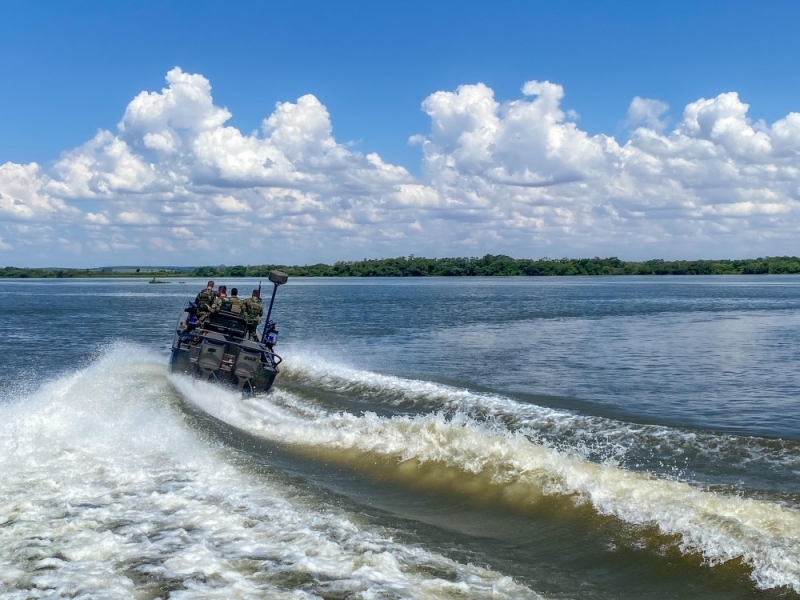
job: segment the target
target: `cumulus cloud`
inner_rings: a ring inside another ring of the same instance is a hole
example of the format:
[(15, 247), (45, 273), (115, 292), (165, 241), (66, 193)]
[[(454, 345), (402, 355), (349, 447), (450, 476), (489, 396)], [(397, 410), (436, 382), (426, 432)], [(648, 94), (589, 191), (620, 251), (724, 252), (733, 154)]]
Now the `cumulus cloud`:
[(414, 253), (442, 255), (508, 252), (517, 256), (611, 254), (629, 257), (784, 253), (790, 248), (800, 220), (800, 114), (792, 113), (770, 125), (748, 118), (749, 108), (734, 91), (690, 103), (670, 130), (666, 116), (669, 107), (660, 100), (634, 97), (624, 118), (631, 129), (629, 139), (620, 141), (609, 135), (591, 135), (577, 126), (577, 114), (564, 106), (565, 90), (555, 82), (525, 81), (519, 98), (501, 101), (488, 86), (478, 83), (433, 93), (422, 101), (422, 110), (430, 117), (430, 131), (410, 138), (422, 151), (422, 177), (414, 178), (405, 167), (387, 163), (375, 152), (363, 154), (334, 138), (331, 115), (320, 99), (308, 94), (292, 102), (278, 102), (256, 132), (247, 134), (227, 124), (232, 113), (214, 103), (208, 79), (176, 68), (168, 72), (163, 90), (141, 93), (129, 103), (115, 131), (101, 131), (79, 147), (67, 150), (49, 167), (8, 163), (0, 166), (0, 250), (9, 262), (55, 264), (66, 247), (82, 264), (132, 262), (142, 263), (299, 262)]
[[(432, 120), (431, 135), (413, 140), (423, 145), (427, 178), (439, 195), (482, 215), (469, 235), (479, 243), (502, 231), (507, 245), (515, 237), (519, 248), (525, 244), (520, 235), (532, 237), (532, 245), (580, 249), (612, 248), (649, 247), (654, 255), (669, 255), (687, 248), (741, 253), (749, 244), (753, 252), (780, 252), (788, 248), (798, 224), (798, 173), (795, 158), (800, 146), (795, 112), (770, 127), (747, 119), (748, 106), (733, 92), (689, 104), (675, 130), (664, 134), (666, 104), (635, 97), (628, 112), (629, 122), (638, 126), (624, 145), (605, 135), (590, 136), (579, 128), (560, 107), (564, 89), (549, 82), (526, 82), (521, 91), (534, 99), (496, 103), (491, 90), (481, 85), (460, 87), (456, 92), (437, 92), (422, 104)], [(772, 240), (781, 239), (784, 244), (759, 245), (768, 229)], [(779, 151), (773, 141), (781, 140)]]
[(78, 211), (59, 198), (51, 196), (46, 189), (50, 181), (48, 177), (42, 173), (41, 168), (35, 163), (25, 165), (10, 163), (0, 164), (0, 219), (7, 220), (29, 220), (48, 219), (60, 216), (64, 217), (76, 215)]
[(668, 104), (658, 100), (652, 99), (647, 99), (636, 96), (632, 101), (628, 110), (627, 121), (629, 125), (634, 126), (642, 125), (654, 131), (661, 132), (667, 127), (667, 121), (661, 117), (669, 108)]

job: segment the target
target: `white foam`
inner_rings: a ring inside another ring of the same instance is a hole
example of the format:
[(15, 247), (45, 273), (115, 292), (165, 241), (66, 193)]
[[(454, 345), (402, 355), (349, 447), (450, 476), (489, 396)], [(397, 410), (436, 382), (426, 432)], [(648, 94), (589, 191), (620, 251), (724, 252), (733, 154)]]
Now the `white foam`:
[[(330, 593), (417, 598), (475, 597), (532, 598), (539, 596), (502, 574), (456, 561), (416, 546), (394, 540), (392, 534), (275, 481), (240, 470), (228, 459), (225, 450), (203, 443), (184, 422), (162, 360), (136, 346), (120, 344), (109, 349), (90, 367), (42, 386), (39, 391), (0, 406), (0, 593), (9, 598), (64, 596), (83, 598), (131, 597), (138, 593), (174, 597), (237, 597), (308, 598)], [(200, 388), (199, 396), (224, 400), (227, 394), (213, 387), (213, 394)]]
[(442, 413), (386, 418), (369, 413), (359, 416), (346, 413), (310, 414), (292, 407), (300, 401), (279, 390), (270, 396), (240, 401), (232, 397), (202, 393), (200, 383), (178, 379), (175, 384), (196, 405), (216, 417), (253, 434), (298, 447), (350, 451), (380, 455), (399, 462), (433, 463), (486, 477), (496, 486), (520, 486), (529, 491), (531, 503), (539, 495), (560, 496), (590, 505), (599, 514), (612, 516), (639, 527), (656, 526), (663, 535), (678, 536), (681, 552), (701, 554), (710, 566), (738, 559), (751, 568), (753, 581), (761, 588), (788, 587), (800, 593), (800, 513), (772, 502), (747, 499), (701, 490), (686, 483), (626, 470), (611, 462), (596, 464), (577, 454), (533, 442), (519, 431), (513, 432), (498, 424), (479, 422), (458, 412), (449, 416)]
[[(479, 392), (432, 382), (380, 374), (339, 364), (309, 352), (297, 351), (287, 355), (283, 377), (304, 382), (322, 389), (369, 398), (384, 404), (396, 406), (409, 405), (424, 411), (458, 411), (479, 418), (490, 417), (501, 418), (513, 428), (523, 431), (532, 438), (571, 448), (586, 455), (624, 462), (631, 449), (638, 448), (641, 454), (684, 458), (688, 455), (703, 456), (719, 466), (719, 456), (726, 455), (738, 465), (751, 465), (756, 469), (769, 469), (789, 473), (800, 468), (800, 444), (772, 440), (765, 444), (757, 438), (679, 429), (655, 425), (635, 424), (527, 403), (500, 394)], [(678, 475), (683, 466), (664, 465)]]

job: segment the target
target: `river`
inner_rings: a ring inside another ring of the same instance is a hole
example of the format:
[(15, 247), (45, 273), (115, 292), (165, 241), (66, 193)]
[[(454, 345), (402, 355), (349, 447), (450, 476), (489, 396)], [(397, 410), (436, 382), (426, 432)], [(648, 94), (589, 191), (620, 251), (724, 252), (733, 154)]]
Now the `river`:
[[(206, 282), (190, 279), (159, 285), (136, 279), (0, 280), (0, 529), (0, 594), (5, 598), (365, 598), (797, 598), (800, 588), (800, 276), (294, 279), (279, 289), (275, 309), (283, 366), (271, 393), (246, 400), (227, 389), (168, 373), (169, 346), (178, 311)], [(219, 280), (249, 296), (254, 280)]]

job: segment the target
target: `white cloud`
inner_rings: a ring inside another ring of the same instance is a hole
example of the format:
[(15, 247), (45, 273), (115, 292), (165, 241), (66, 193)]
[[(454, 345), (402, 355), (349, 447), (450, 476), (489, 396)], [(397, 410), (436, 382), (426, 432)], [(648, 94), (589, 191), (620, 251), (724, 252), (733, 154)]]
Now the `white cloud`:
[(728, 154), (748, 161), (756, 160), (760, 157), (768, 157), (772, 150), (771, 139), (767, 133), (753, 128), (746, 116), (749, 106), (739, 100), (737, 92), (723, 93), (712, 99), (702, 99), (688, 105), (684, 112), (684, 118), (680, 128), (686, 135), (694, 139), (711, 141), (718, 148), (725, 150)]
[(138, 211), (123, 211), (117, 215), (117, 222), (127, 225), (141, 226), (146, 225), (157, 225), (159, 222), (158, 218), (152, 215)]
[(246, 201), (240, 200), (231, 195), (219, 195), (213, 197), (213, 203), (222, 213), (243, 213), (250, 212), (251, 208)]
[(587, 179), (603, 168), (606, 159), (603, 138), (592, 139), (572, 122), (566, 121), (559, 104), (564, 92), (560, 86), (547, 82), (529, 81), (523, 87), (523, 94), (536, 97), (532, 100), (517, 100), (501, 104), (495, 101), (492, 90), (481, 84), (460, 86), (456, 92), (436, 92), (423, 102), (423, 108), (432, 119), (431, 136), (422, 142), (426, 169), (430, 179), (454, 196), (460, 196), (461, 204), (493, 205), (493, 195), (487, 187), (496, 184), (503, 186), (544, 187)]
[(308, 94), (293, 102), (278, 102), (256, 133), (246, 134), (227, 124), (232, 113), (214, 104), (208, 79), (176, 68), (167, 73), (167, 86), (159, 92), (142, 92), (130, 102), (115, 132), (100, 131), (83, 145), (65, 151), (48, 170), (34, 164), (0, 164), (0, 248), (7, 262), (54, 264), (64, 246), (81, 257), (80, 263), (161, 262), (164, 251), (175, 254), (171, 262), (193, 264), (231, 262), (235, 253), (256, 249), (251, 261), (298, 262), (406, 254), (510, 253), (518, 256), (612, 254), (631, 257), (778, 254), (792, 251), (800, 219), (800, 113), (792, 113), (770, 125), (748, 118), (749, 107), (734, 91), (688, 104), (671, 131), (665, 116), (669, 106), (659, 100), (634, 97), (625, 120), (633, 129), (628, 140), (589, 134), (576, 125), (577, 113), (563, 107), (564, 88), (548, 81), (526, 81), (520, 98), (499, 102), (490, 88), (480, 83), (433, 93), (421, 103), (430, 120), (430, 131), (410, 138), (423, 149), (422, 178), (414, 179), (404, 167), (387, 163), (376, 153), (360, 154), (334, 138), (331, 115), (318, 98)]
[(192, 231), (185, 227), (172, 227), (171, 230), (172, 235), (177, 238), (193, 238), (195, 237)]
[(64, 154), (52, 169), (57, 178), (49, 183), (48, 188), (53, 194), (68, 198), (105, 198), (116, 199), (121, 194), (152, 191), (159, 183), (155, 165), (147, 163), (143, 157), (136, 155), (124, 141), (107, 131), (100, 131), (94, 138), (78, 148)]
[(158, 151), (166, 155), (189, 150), (188, 146), (200, 133), (218, 130), (232, 116), (226, 109), (214, 106), (212, 99), (210, 82), (201, 75), (184, 73), (181, 69), (176, 67), (167, 73), (166, 80), (169, 85), (160, 92), (142, 92), (129, 104), (121, 121), (118, 126), (120, 138), (135, 148)]
[(667, 122), (660, 117), (670, 108), (667, 104), (661, 101), (653, 99), (647, 99), (636, 96), (632, 101), (629, 107), (627, 119), (628, 124), (634, 126), (642, 125), (650, 129), (660, 133), (666, 128)]
[[(741, 244), (735, 251), (760, 253), (781, 252), (788, 248), (800, 220), (797, 201), (799, 180), (794, 158), (800, 147), (800, 120), (793, 114), (770, 127), (748, 121), (747, 107), (734, 92), (696, 101), (685, 108), (684, 118), (671, 133), (663, 133), (664, 122), (659, 119), (667, 107), (660, 102), (635, 98), (629, 111), (629, 121), (641, 124), (623, 146), (607, 135), (589, 136), (568, 119), (560, 107), (563, 89), (550, 83), (528, 82), (522, 92), (536, 97), (532, 101), (518, 100), (499, 104), (485, 86), (463, 86), (454, 93), (437, 92), (422, 104), (432, 119), (431, 135), (422, 140), (429, 183), (441, 196), (484, 216), (468, 235), (471, 240), (505, 231), (504, 243), (520, 248), (525, 244), (515, 231), (533, 236), (531, 246), (561, 245), (577, 255), (583, 247), (593, 254), (600, 249), (626, 255), (625, 249), (648, 247), (650, 255), (685, 255), (687, 250), (701, 254), (719, 251), (734, 238)], [(779, 242), (768, 248), (756, 245), (766, 227)], [(773, 146), (772, 137), (780, 140), (779, 151)]]
[(92, 224), (99, 225), (108, 225), (110, 221), (106, 215), (102, 213), (92, 213), (90, 212), (86, 214), (86, 221)]
[(52, 196), (45, 191), (49, 180), (36, 163), (31, 163), (26, 165), (10, 163), (0, 164), (0, 220), (27, 220), (48, 219), (57, 216), (74, 215), (79, 212), (60, 199)]

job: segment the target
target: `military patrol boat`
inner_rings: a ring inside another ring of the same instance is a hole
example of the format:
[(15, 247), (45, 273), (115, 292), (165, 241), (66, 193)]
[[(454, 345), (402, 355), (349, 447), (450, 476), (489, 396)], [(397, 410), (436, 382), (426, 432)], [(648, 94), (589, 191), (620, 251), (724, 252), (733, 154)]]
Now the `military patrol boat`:
[(272, 385), (279, 370), (278, 366), (283, 360), (273, 351), (278, 332), (270, 318), (278, 287), (288, 281), (288, 275), (278, 271), (270, 271), (268, 278), (274, 285), (266, 319), (258, 342), (246, 339), (247, 325), (244, 315), (222, 310), (211, 313), (201, 326), (197, 319), (198, 307), (190, 301), (179, 316), (173, 340), (170, 367), (172, 372), (186, 373), (202, 379), (229, 384), (241, 390), (246, 394), (256, 394), (266, 392)]

